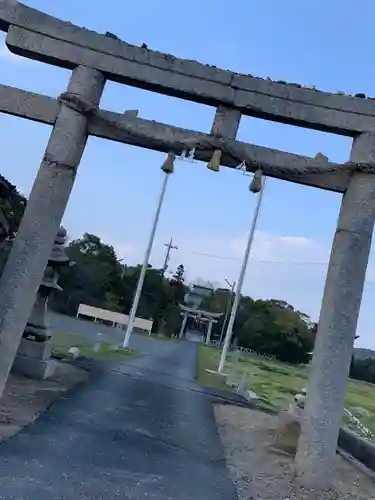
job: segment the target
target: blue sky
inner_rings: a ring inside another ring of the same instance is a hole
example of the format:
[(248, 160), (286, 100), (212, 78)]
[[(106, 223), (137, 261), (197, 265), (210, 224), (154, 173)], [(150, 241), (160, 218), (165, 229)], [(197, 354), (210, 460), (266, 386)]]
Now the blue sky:
[[(145, 42), (150, 48), (244, 73), (307, 84), (329, 91), (362, 92), (375, 96), (375, 67), (373, 63), (373, 28), (375, 5), (369, 0), (333, 0), (323, 3), (292, 0), (281, 2), (274, 0), (231, 2), (220, 0), (193, 0), (178, 2), (170, 0), (126, 2), (122, 0), (108, 0), (104, 2), (41, 0), (28, 0), (27, 4), (58, 17), (100, 32), (111, 31), (127, 42), (139, 45)], [(285, 299), (317, 320), (323, 290), (326, 268), (340, 204), (340, 195), (270, 179), (268, 183), (253, 251), (243, 291), (255, 297)], [(164, 244), (172, 237), (179, 247), (173, 254), (170, 264), (171, 271), (181, 262), (185, 265), (189, 281), (201, 277), (222, 284), (225, 276), (234, 281), (237, 277), (246, 236), (250, 226), (255, 199), (248, 191), (248, 178), (223, 167), (218, 175), (208, 171), (202, 163), (191, 164), (179, 162), (169, 185), (151, 260), (154, 265), (160, 266), (165, 252)], [(97, 234), (117, 248), (119, 255), (130, 264), (141, 262), (162, 178), (159, 167), (164, 158), (161, 154), (90, 137), (64, 220), (71, 238), (88, 231)], [(100, 106), (120, 112), (137, 108), (141, 117), (202, 131), (209, 132), (214, 114), (213, 108), (108, 82)], [(321, 151), (333, 161), (346, 161), (350, 155), (351, 139), (245, 117), (241, 121), (238, 138), (252, 143), (312, 156)], [(1, 115), (2, 173), (28, 195), (50, 133), (49, 127)], [(9, 55), (3, 45), (0, 50), (0, 83), (55, 96), (65, 90), (69, 77), (68, 71)], [(372, 305), (375, 298), (375, 265), (371, 257), (358, 331), (361, 336), (356, 345), (375, 348), (373, 332)], [(200, 254), (219, 255), (221, 259)]]

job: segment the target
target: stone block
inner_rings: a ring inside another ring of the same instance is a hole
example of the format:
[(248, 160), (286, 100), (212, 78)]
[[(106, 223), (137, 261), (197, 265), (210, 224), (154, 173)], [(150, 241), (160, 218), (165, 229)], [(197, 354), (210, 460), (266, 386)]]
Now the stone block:
[(34, 359), (42, 361), (48, 360), (51, 356), (52, 349), (52, 345), (50, 341), (46, 342), (36, 342), (35, 340), (25, 339), (21, 339), (17, 353), (17, 355)]
[(45, 360), (40, 360), (31, 358), (25, 356), (17, 355), (15, 359), (12, 367), (12, 371), (19, 374), (35, 379), (40, 379), (44, 380), (52, 376), (56, 370), (57, 362), (51, 359)]
[(281, 410), (278, 416), (278, 420), (275, 439), (272, 448), (278, 451), (294, 456), (296, 452), (299, 438), (301, 431), (301, 426), (300, 419), (297, 415), (290, 411)]
[(346, 452), (364, 465), (370, 470), (375, 472), (375, 443), (368, 440), (358, 435), (350, 429), (341, 427), (338, 440), (338, 446)]
[[(73, 360), (77, 359), (78, 356), (79, 358), (80, 353), (80, 349), (77, 347), (70, 347), (67, 354), (67, 358), (71, 360)], [(95, 352), (97, 352), (96, 350)]]

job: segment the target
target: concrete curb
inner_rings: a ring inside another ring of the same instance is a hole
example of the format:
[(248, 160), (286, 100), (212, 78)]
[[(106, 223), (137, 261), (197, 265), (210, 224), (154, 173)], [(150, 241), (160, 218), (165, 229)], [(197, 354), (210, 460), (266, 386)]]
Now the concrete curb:
[(375, 443), (374, 443), (363, 438), (347, 428), (341, 428), (339, 434), (338, 445), (339, 449), (343, 450), (347, 454), (348, 454), (364, 466), (371, 471), (375, 472)]

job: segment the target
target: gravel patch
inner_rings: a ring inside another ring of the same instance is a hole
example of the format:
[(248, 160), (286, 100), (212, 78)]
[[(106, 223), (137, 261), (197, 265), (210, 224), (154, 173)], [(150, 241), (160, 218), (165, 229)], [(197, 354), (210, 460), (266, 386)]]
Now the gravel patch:
[(323, 493), (319, 493), (305, 489), (292, 481), (293, 471), (293, 458), (269, 450), (273, 442), (277, 421), (276, 417), (259, 411), (231, 406), (216, 405), (215, 410), (215, 415), (224, 448), (229, 469), (233, 480), (236, 486), (239, 500), (337, 500), (373, 500), (375, 496), (375, 481), (340, 456), (336, 456), (338, 472), (331, 489)]
[(0, 441), (8, 438), (17, 433), (21, 428), (35, 420), (54, 400), (80, 382), (87, 380), (89, 376), (88, 372), (72, 365), (68, 363), (60, 363), (56, 361), (56, 371), (53, 377), (46, 380), (36, 380), (19, 375), (11, 373), (7, 381), (3, 396), (0, 399)]

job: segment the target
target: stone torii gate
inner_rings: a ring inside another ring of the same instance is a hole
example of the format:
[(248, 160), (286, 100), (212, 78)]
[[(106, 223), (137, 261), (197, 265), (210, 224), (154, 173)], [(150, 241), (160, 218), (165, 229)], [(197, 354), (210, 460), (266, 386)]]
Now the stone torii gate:
[[(28, 205), (0, 283), (0, 395), (7, 378), (28, 317), (75, 180), (76, 173), (89, 134), (99, 137), (164, 152), (177, 153), (195, 148), (195, 159), (209, 161), (214, 153), (222, 165), (234, 167), (243, 162), (249, 172), (262, 168), (264, 175), (343, 193), (343, 198), (327, 276), (311, 373), (304, 422), (295, 463), (295, 471), (305, 486), (326, 487), (330, 483), (349, 367), (371, 243), (375, 212), (375, 179), (373, 166), (375, 158), (375, 100), (330, 94), (292, 84), (279, 83), (239, 74), (127, 44), (111, 34), (102, 35), (57, 19), (12, 0), (0, 0), (0, 29), (7, 32), (6, 44), (12, 53), (72, 70), (67, 92), (58, 99), (0, 85), (0, 112), (51, 125), (53, 129), (29, 198)], [(115, 113), (98, 109), (106, 79), (217, 107), (211, 131), (206, 134), (139, 118), (136, 112)], [(350, 162), (340, 165), (331, 163), (324, 157), (309, 158), (236, 141), (236, 135), (242, 114), (353, 137)]]
[(207, 324), (207, 330), (205, 336), (205, 344), (208, 345), (210, 344), (213, 324), (217, 323), (223, 314), (224, 313), (218, 313), (201, 310), (197, 308), (185, 306), (181, 304), (179, 306), (182, 312), (179, 314), (183, 317), (179, 335), (179, 339), (183, 338), (187, 324), (188, 318), (193, 318), (199, 322)]

